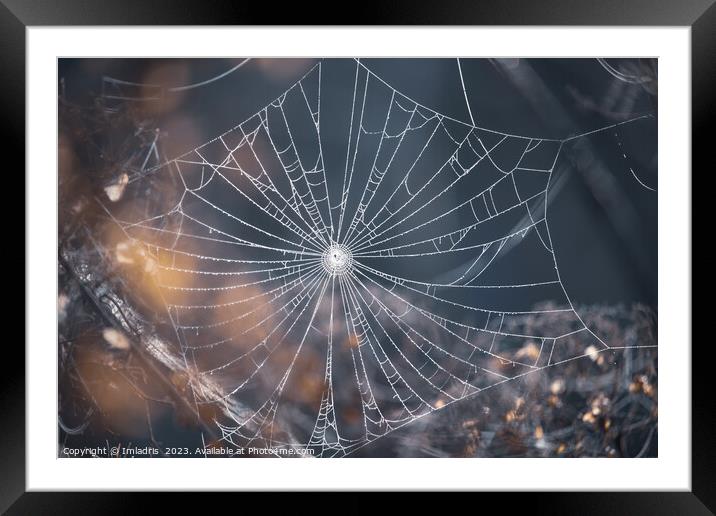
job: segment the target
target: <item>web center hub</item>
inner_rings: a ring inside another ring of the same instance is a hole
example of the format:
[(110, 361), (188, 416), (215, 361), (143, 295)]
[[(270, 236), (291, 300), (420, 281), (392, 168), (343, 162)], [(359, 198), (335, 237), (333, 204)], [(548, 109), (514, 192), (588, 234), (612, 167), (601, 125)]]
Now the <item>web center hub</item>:
[(351, 251), (345, 245), (333, 243), (324, 251), (322, 259), (322, 264), (325, 271), (332, 275), (342, 275), (346, 273), (352, 268), (353, 258)]

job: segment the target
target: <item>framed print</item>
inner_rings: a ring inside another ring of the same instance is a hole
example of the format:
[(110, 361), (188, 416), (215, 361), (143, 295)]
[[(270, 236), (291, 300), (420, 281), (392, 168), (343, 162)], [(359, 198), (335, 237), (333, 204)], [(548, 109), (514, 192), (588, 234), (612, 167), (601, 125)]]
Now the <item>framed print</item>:
[[(709, 350), (691, 344), (691, 168), (707, 156), (704, 126), (713, 106), (715, 7), (696, 1), (655, 10), (638, 2), (603, 6), (550, 4), (539, 10), (508, 1), (501, 10), (453, 5), (374, 10), (377, 20), (357, 13), (353, 26), (318, 25), (304, 12), (291, 21), (306, 25), (280, 26), (290, 10), (258, 18), (228, 4), (211, 11), (192, 3), (130, 10), (118, 3), (82, 10), (81, 3), (4, 2), (2, 48), (9, 78), (3, 86), (11, 156), (25, 143), (27, 260), (26, 350), (10, 363), (26, 363), (25, 382), (8, 372), (8, 441), (2, 444), (6, 475), (4, 508), (15, 514), (35, 513), (56, 499), (70, 512), (91, 495), (65, 491), (192, 491), (401, 490), (541, 491), (519, 501), (543, 500), (560, 513), (709, 513), (713, 508), (713, 451), (708, 379)], [(115, 497), (95, 494), (92, 502), (105, 508)]]

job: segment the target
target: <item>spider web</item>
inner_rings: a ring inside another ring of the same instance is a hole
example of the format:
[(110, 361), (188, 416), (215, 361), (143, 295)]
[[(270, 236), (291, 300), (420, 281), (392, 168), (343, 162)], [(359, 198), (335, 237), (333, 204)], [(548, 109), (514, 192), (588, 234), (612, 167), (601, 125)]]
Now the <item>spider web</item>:
[[(611, 349), (585, 325), (573, 307), (562, 284), (547, 223), (547, 190), (564, 140), (527, 137), (480, 128), (429, 109), (395, 90), (358, 60), (352, 60), (350, 94), (332, 89), (332, 74), (321, 62), (270, 104), (229, 131), (183, 155), (148, 171), (168, 177), (176, 186), (176, 202), (168, 210), (140, 221), (118, 221), (126, 234), (145, 249), (180, 351), (196, 377), (210, 376), (226, 387), (223, 396), (201, 391), (202, 382), (190, 381), (197, 404), (230, 403), (234, 396), (253, 409), (232, 421), (216, 421), (224, 440), (237, 446), (292, 447), (329, 457), (346, 455), (399, 427), (488, 388), (559, 363)], [(333, 269), (326, 265), (326, 253), (339, 248), (350, 254), (350, 266)], [(146, 171), (129, 178), (130, 186), (139, 187), (149, 175)]]

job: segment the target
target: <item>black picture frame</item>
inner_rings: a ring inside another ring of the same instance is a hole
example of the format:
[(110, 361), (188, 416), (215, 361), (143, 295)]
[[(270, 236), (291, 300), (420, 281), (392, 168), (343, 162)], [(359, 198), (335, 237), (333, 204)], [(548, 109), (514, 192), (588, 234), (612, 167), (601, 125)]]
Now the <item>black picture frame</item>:
[[(16, 151), (25, 146), (25, 57), (25, 30), (28, 26), (51, 25), (227, 25), (303, 23), (316, 26), (319, 19), (325, 24), (440, 25), (574, 25), (691, 26), (692, 116), (692, 168), (709, 170), (707, 158), (711, 153), (707, 129), (711, 114), (716, 113), (716, 5), (713, 0), (554, 0), (538, 2), (527, 0), (477, 1), (443, 0), (437, 3), (407, 1), (399, 2), (362, 2), (343, 16), (326, 21), (318, 17), (319, 6), (304, 3), (284, 4), (279, 7), (265, 2), (179, 0), (95, 0), (0, 0), (0, 60), (3, 78), (0, 82), (0, 125), (5, 133), (1, 141), (5, 155), (15, 157), (14, 170), (25, 170), (24, 153)], [(716, 449), (713, 433), (715, 422), (712, 395), (713, 387), (708, 385), (710, 358), (714, 355), (712, 342), (703, 341), (692, 346), (692, 490), (687, 492), (547, 493), (510, 494), (508, 503), (501, 494), (480, 494), (481, 500), (516, 509), (523, 508), (553, 514), (712, 514), (716, 511)], [(25, 355), (22, 347), (15, 345), (9, 352), (14, 368), (4, 368), (0, 398), (3, 432), (0, 441), (0, 510), (12, 514), (130, 513), (148, 509), (145, 495), (94, 493), (25, 493)], [(183, 497), (165, 496), (165, 501), (183, 501)], [(691, 342), (667, 343), (684, 346)], [(26, 268), (26, 277), (33, 272)]]

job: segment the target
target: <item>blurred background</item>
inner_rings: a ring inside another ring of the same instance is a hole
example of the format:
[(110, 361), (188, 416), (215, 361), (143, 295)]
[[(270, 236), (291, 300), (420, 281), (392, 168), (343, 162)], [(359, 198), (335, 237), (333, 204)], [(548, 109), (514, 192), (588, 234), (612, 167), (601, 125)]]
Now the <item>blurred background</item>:
[[(351, 456), (462, 456), (485, 457), (530, 456), (648, 457), (657, 455), (657, 351), (657, 340), (657, 61), (652, 59), (360, 59), (368, 70), (414, 102), (452, 119), (503, 133), (559, 140), (579, 136), (564, 142), (550, 182), (548, 197), (549, 229), (562, 284), (587, 327), (612, 347), (626, 347), (554, 366), (489, 389), (430, 414), (356, 450)], [(236, 59), (60, 59), (58, 66), (59, 239), (58, 348), (59, 380), (58, 432), (59, 448), (116, 444), (171, 447), (205, 448), (227, 444), (221, 424), (228, 412), (241, 413), (246, 398), (199, 405), (191, 402), (197, 380), (173, 351), (147, 339), (149, 334), (172, 340), (160, 327), (167, 308), (160, 292), (146, 287), (145, 269), (137, 270), (139, 250), (123, 246), (113, 217), (141, 210), (144, 215), (164, 212), (176, 202), (177, 185), (165, 180), (144, 181), (142, 174), (217, 137), (275, 100), (316, 66), (317, 59)], [(354, 77), (340, 69), (353, 66), (352, 60), (326, 60), (333, 94), (351, 94)], [(538, 265), (525, 253), (516, 264), (527, 272)], [(316, 387), (305, 383), (308, 399)], [(580, 136), (618, 123), (615, 128)], [(118, 208), (108, 215), (107, 203)], [(222, 385), (202, 385), (209, 391)]]

